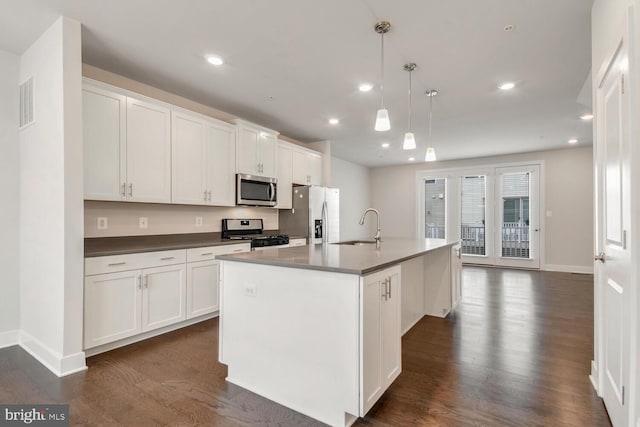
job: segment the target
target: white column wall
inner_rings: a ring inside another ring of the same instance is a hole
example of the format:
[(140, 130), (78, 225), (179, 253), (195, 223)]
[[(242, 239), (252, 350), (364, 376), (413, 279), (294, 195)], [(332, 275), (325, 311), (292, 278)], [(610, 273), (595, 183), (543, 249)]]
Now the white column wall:
[(0, 287), (1, 291), (0, 306), (0, 347), (17, 344), (17, 331), (19, 327), (19, 232), (18, 228), (19, 220), (19, 156), (18, 133), (18, 91), (17, 86), (19, 57), (8, 52), (0, 51), (0, 190), (3, 200), (0, 210)]
[[(350, 162), (336, 157), (331, 157), (331, 187), (340, 188), (340, 240), (371, 239), (375, 231), (375, 215), (368, 214), (365, 225), (361, 226), (357, 223), (365, 209), (371, 207), (370, 171), (367, 167)], [(383, 238), (385, 235), (385, 230), (383, 228), (382, 232)]]
[(20, 344), (56, 374), (63, 375), (86, 368), (82, 349), (83, 257), (82, 156), (80, 24), (62, 16), (26, 50), (20, 58), (19, 82), (34, 76), (35, 123), (19, 132), (20, 150), (20, 320), (21, 331)]

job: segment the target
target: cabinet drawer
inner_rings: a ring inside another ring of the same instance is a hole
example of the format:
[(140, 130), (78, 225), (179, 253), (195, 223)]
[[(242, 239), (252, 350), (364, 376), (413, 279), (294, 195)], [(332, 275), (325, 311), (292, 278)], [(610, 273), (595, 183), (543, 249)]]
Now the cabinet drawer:
[(146, 268), (183, 263), (186, 263), (186, 250), (181, 249), (179, 250), (149, 252), (88, 258), (85, 259), (85, 276)]
[(306, 239), (304, 238), (299, 238), (295, 239), (291, 239), (289, 242), (289, 246), (291, 247), (300, 246), (305, 246), (306, 244)]
[(215, 259), (216, 256), (220, 255), (233, 253), (248, 252), (251, 250), (250, 243), (244, 243), (240, 244), (235, 244), (206, 247), (187, 249), (187, 262), (203, 261), (208, 260)]

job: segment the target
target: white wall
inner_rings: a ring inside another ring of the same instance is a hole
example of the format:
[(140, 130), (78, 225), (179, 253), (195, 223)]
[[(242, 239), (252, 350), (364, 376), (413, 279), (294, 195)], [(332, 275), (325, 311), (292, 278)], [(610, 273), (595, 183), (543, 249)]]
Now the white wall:
[(10, 53), (0, 51), (0, 190), (3, 200), (0, 210), (0, 234), (2, 241), (0, 245), (0, 287), (1, 291), (0, 306), (0, 348), (4, 345), (15, 344), (17, 337), (16, 332), (8, 333), (6, 331), (17, 331), (19, 327), (19, 194), (19, 171), (18, 118), (18, 93), (17, 86), (19, 57)]
[[(371, 207), (371, 199), (370, 182), (371, 174), (369, 168), (339, 158), (331, 157), (331, 187), (340, 188), (340, 240), (365, 239), (370, 239), (375, 232), (375, 216), (367, 216), (365, 226), (360, 226), (358, 222), (362, 214), (366, 208)], [(383, 237), (388, 234), (383, 232)]]
[(20, 151), (20, 307), (21, 345), (56, 374), (63, 375), (85, 367), (84, 354), (82, 350), (83, 266), (82, 147), (80, 23), (65, 18), (60, 18), (21, 55), (19, 70), (19, 82), (34, 76), (35, 112), (35, 123), (19, 133)]
[[(215, 232), (221, 232), (221, 218), (262, 218), (266, 230), (274, 230), (278, 228), (278, 210), (271, 208), (241, 207), (219, 207), (180, 205), (170, 205), (135, 203), (85, 201), (85, 237), (106, 237), (123, 236)], [(97, 217), (106, 217), (108, 225), (106, 230), (97, 230)], [(139, 229), (139, 217), (148, 217), (148, 229)], [(203, 217), (203, 225), (199, 227), (194, 226), (196, 216)]]
[(412, 238), (416, 236), (416, 172), (424, 170), (466, 167), (525, 161), (544, 160), (546, 169), (544, 210), (551, 210), (554, 216), (544, 219), (546, 223), (543, 229), (545, 238), (546, 264), (557, 266), (577, 267), (579, 271), (592, 268), (593, 244), (593, 189), (592, 146), (586, 147), (455, 161), (424, 163), (391, 167), (375, 168), (371, 170), (372, 204), (381, 211), (381, 227), (384, 235), (395, 237), (408, 237)]

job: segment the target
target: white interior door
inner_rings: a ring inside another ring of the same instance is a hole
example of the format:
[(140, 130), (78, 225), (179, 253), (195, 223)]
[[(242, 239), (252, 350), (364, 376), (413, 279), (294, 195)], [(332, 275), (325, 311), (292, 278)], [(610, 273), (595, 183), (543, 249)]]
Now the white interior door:
[(596, 150), (596, 249), (597, 253), (595, 269), (597, 306), (600, 310), (597, 314), (600, 336), (598, 340), (600, 391), (614, 426), (628, 426), (627, 391), (629, 377), (630, 307), (630, 295), (631, 259), (627, 244), (631, 218), (630, 195), (630, 151), (628, 101), (624, 86), (627, 70), (627, 47), (622, 41), (606, 68), (606, 70), (596, 90), (596, 127), (597, 131)]
[(540, 269), (540, 200), (539, 193), (540, 169), (539, 165), (526, 165), (522, 166), (501, 168), (495, 168), (495, 217), (493, 234), (494, 240), (494, 265), (509, 267)]

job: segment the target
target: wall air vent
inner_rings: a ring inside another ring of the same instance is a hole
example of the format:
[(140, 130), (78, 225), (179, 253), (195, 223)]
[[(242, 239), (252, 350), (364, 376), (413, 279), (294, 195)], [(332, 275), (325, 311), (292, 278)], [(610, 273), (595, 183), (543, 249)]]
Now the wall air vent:
[(19, 85), (19, 128), (22, 129), (28, 126), (34, 122), (34, 86), (33, 77), (31, 77)]

